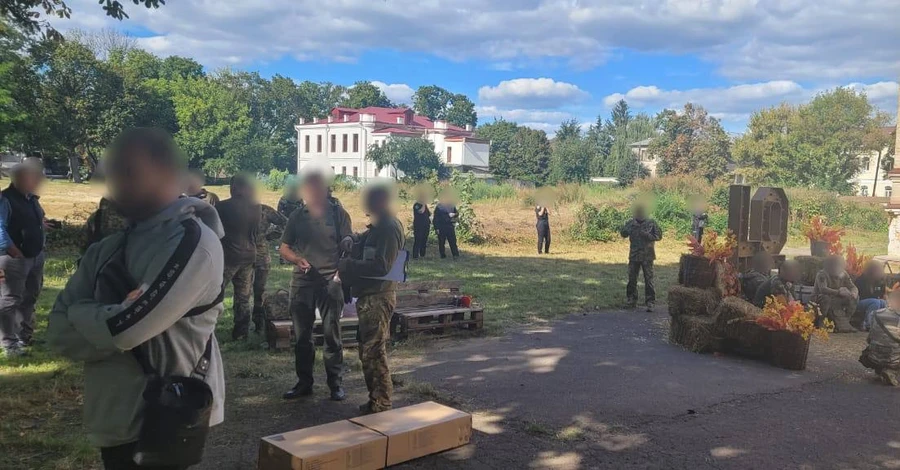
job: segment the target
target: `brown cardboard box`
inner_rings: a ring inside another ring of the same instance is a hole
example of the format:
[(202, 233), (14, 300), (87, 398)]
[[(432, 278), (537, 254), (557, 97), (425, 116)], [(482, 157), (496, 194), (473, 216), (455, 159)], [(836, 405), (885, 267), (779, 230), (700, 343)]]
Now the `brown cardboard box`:
[(470, 440), (472, 432), (472, 416), (464, 412), (432, 402), (426, 402), (420, 404), (351, 419), (350, 421), (385, 435), (388, 439), (386, 464), (390, 466), (431, 454), (458, 447), (467, 444)]
[(288, 432), (262, 438), (260, 445), (258, 470), (373, 470), (385, 468), (385, 458), (388, 439), (383, 435), (348, 421), (340, 421), (332, 423)]

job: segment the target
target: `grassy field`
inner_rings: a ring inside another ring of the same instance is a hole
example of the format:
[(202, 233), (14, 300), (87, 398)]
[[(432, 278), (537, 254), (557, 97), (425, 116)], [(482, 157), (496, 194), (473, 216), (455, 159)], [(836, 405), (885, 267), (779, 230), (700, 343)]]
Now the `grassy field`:
[[(627, 247), (624, 242), (586, 244), (573, 241), (564, 230), (573, 222), (579, 202), (557, 204), (552, 216), (554, 242), (551, 256), (536, 255), (533, 213), (523, 193), (506, 191), (475, 202), (475, 210), (489, 241), (479, 246), (462, 245), (463, 256), (459, 261), (437, 260), (435, 245), (430, 246), (428, 259), (410, 264), (411, 279), (460, 279), (470, 294), (486, 307), (486, 334), (501, 334), (505, 328), (516, 324), (545, 322), (557, 316), (575, 312), (595, 312), (623, 304)], [(81, 366), (51, 356), (40, 343), (49, 307), (75, 267), (76, 255), (72, 250), (52, 249), (46, 265), (45, 289), (38, 306), (38, 344), (28, 357), (12, 360), (0, 359), (0, 446), (3, 450), (3, 469), (77, 469), (97, 467), (98, 454), (86, 441), (80, 422), (81, 392)], [(255, 407), (277, 399), (273, 391), (291, 385), (292, 355), (268, 353), (260, 345), (260, 337), (248, 342), (230, 342), (231, 313), (229, 308), (218, 324), (226, 366), (229, 416), (226, 427), (242, 421), (252, 423)], [(50, 181), (45, 188), (41, 200), (49, 216), (74, 224), (81, 223), (102, 195), (102, 187)], [(678, 257), (685, 250), (683, 241), (670, 234), (658, 246), (657, 278), (660, 301), (664, 301), (667, 288), (675, 280)], [(887, 242), (887, 235), (859, 230), (848, 233), (848, 238), (867, 253), (880, 253)], [(356, 194), (337, 194), (353, 218), (355, 229), (363, 229), (365, 222)], [(288, 287), (289, 267), (275, 264), (268, 289)], [(274, 207), (279, 194), (263, 190), (260, 199)], [(404, 206), (401, 217), (408, 228), (412, 212)], [(225, 199), (227, 188), (210, 188)], [(791, 245), (803, 247), (806, 240), (791, 240)], [(348, 359), (351, 367), (358, 370), (358, 362)], [(603, 197), (601, 190), (586, 197)]]

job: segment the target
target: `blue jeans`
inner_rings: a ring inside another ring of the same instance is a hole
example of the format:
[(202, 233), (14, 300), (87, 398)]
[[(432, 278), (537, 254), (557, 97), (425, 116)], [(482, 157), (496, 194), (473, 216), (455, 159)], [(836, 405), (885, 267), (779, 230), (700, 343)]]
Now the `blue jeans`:
[(874, 312), (887, 307), (886, 300), (875, 298), (870, 298), (868, 299), (861, 299), (858, 304), (857, 309), (858, 312), (864, 312), (865, 314), (863, 325), (864, 330), (868, 331), (873, 321)]

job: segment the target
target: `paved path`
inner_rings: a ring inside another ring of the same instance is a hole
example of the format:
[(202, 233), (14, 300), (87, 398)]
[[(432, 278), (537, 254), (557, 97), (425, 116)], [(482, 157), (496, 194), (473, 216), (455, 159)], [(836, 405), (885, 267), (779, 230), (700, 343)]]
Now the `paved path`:
[(785, 468), (900, 469), (900, 392), (877, 384), (856, 361), (865, 335), (833, 335), (831, 342), (813, 342), (807, 371), (797, 373), (778, 369), (762, 363), (733, 357), (693, 354), (666, 343), (667, 314), (613, 312), (594, 315), (576, 315), (541, 327), (518, 330), (502, 338), (471, 339), (428, 348), (424, 356), (406, 365), (399, 376), (435, 385), (438, 396), (475, 412), (476, 433), (471, 446), (407, 464), (405, 468), (558, 468), (562, 469), (623, 468), (722, 469)]

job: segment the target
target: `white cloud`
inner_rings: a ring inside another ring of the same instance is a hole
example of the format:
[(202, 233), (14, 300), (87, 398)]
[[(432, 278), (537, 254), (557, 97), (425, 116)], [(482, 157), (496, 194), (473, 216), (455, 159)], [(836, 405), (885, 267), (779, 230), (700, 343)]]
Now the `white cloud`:
[(494, 106), (477, 106), (476, 111), (481, 122), (487, 122), (492, 119), (499, 118), (515, 122), (554, 122), (558, 123), (564, 120), (572, 118), (572, 114), (562, 111), (555, 111), (524, 109), (501, 109)]
[(546, 60), (588, 67), (597, 65), (619, 50), (699, 55), (717, 66), (723, 75), (739, 80), (826, 80), (834, 82), (895, 76), (900, 62), (900, 32), (895, 20), (900, 17), (900, 1), (892, 0), (548, 0), (456, 0), (452, 2), (411, 0), (335, 1), (323, 8), (320, 0), (249, 0), (226, 2), (197, 1), (171, 2), (153, 11), (130, 4), (126, 7), (131, 18), (120, 23), (106, 18), (94, 0), (68, 0), (73, 10), (73, 20), (51, 20), (59, 28), (77, 27), (95, 29), (106, 26), (143, 29), (156, 36), (141, 41), (157, 53), (190, 55), (211, 66), (233, 63), (243, 64), (287, 58), (352, 61), (369, 49), (388, 48), (404, 52), (422, 52), (456, 60), (487, 60), (499, 69), (515, 70), (520, 64)]
[[(610, 108), (621, 99), (625, 99), (632, 108), (655, 110), (663, 108), (679, 109), (687, 102), (697, 103), (705, 107), (715, 118), (734, 123), (743, 123), (755, 111), (784, 102), (795, 104), (805, 102), (811, 99), (818, 93), (835, 87), (831, 86), (808, 88), (792, 81), (771, 81), (716, 88), (700, 88), (685, 90), (667, 90), (654, 86), (637, 86), (623, 93), (613, 93), (604, 98), (604, 104)], [(898, 82), (883, 81), (871, 84), (855, 83), (843, 85), (866, 93), (873, 105), (891, 114), (897, 111)]]
[(406, 84), (389, 84), (379, 81), (372, 81), (371, 83), (382, 91), (391, 102), (395, 103), (411, 105), (412, 103), (412, 97), (415, 92), (415, 90)]
[(559, 82), (549, 78), (520, 78), (500, 82), (496, 87), (484, 86), (479, 89), (478, 94), (479, 100), (486, 104), (508, 107), (522, 107), (532, 109), (558, 108), (570, 104), (575, 104), (589, 97), (588, 93), (582, 90), (576, 85), (564, 82)]

